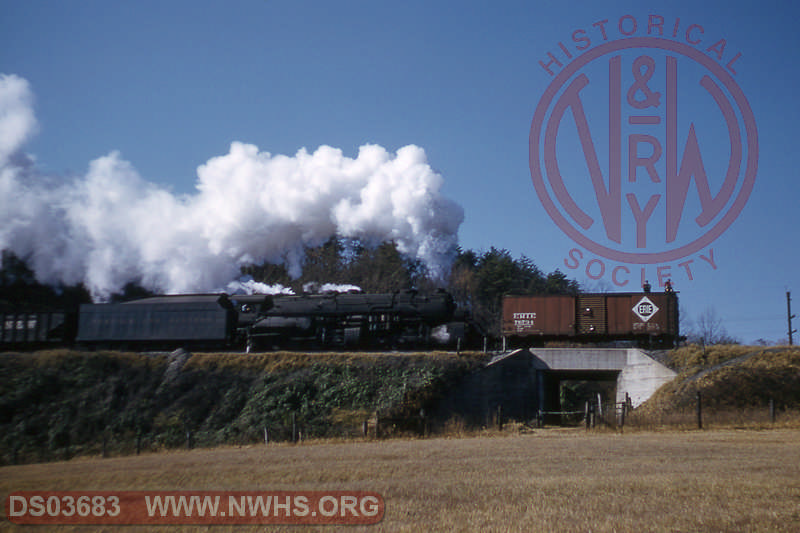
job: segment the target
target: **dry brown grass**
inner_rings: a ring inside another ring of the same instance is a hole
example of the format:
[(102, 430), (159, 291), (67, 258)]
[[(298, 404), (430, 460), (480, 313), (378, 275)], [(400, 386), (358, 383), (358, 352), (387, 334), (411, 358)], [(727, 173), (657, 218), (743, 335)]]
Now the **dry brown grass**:
[[(776, 409), (775, 421), (772, 421), (768, 407), (747, 407), (738, 409), (703, 409), (702, 418), (703, 429), (765, 430), (770, 429), (800, 429), (800, 410), (795, 409), (785, 410)], [(697, 429), (698, 425), (696, 410), (692, 408), (679, 411), (632, 411), (627, 417), (624, 430), (629, 431), (641, 430), (650, 431), (661, 431), (690, 430)]]
[(319, 362), (330, 364), (335, 364), (364, 362), (368, 363), (373, 362), (376, 358), (395, 357), (420, 357), (428, 359), (450, 360), (455, 359), (473, 359), (482, 360), (488, 357), (481, 352), (462, 352), (458, 354), (454, 352), (439, 351), (425, 352), (329, 352), (322, 351), (314, 352), (299, 352), (278, 351), (246, 354), (240, 353), (193, 353), (185, 365), (187, 369), (197, 367), (201, 368), (212, 366), (216, 368), (251, 369), (261, 371), (274, 371), (282, 369), (304, 367)]
[[(697, 427), (697, 398), (699, 393), (702, 399), (703, 428), (748, 429), (800, 428), (800, 348), (794, 347), (709, 346), (704, 350), (701, 346), (691, 345), (669, 353), (672, 366), (681, 372), (677, 378), (661, 387), (648, 401), (628, 415), (626, 429), (640, 428), (653, 431), (660, 428), (689, 429)], [(770, 404), (774, 408), (775, 422), (770, 419)]]
[[(549, 429), (523, 433), (509, 431), (466, 438), (347, 442), (313, 442), (300, 445), (278, 445), (186, 451), (111, 459), (78, 459), (68, 462), (0, 468), (0, 495), (4, 500), (10, 491), (42, 489), (65, 490), (94, 489), (141, 490), (172, 489), (223, 490), (367, 490), (381, 492), (387, 505), (384, 521), (365, 530), (381, 531), (800, 531), (800, 430), (740, 431), (734, 430), (619, 434), (568, 429)], [(248, 531), (245, 527), (210, 526), (202, 531)], [(169, 525), (164, 531), (176, 532), (182, 528)], [(87, 529), (64, 527), (62, 531), (82, 531)], [(126, 533), (145, 529), (126, 526)], [(0, 528), (15, 528), (7, 522), (0, 522)], [(286, 531), (301, 531), (299, 527), (286, 527)]]
[(764, 350), (764, 347), (757, 348), (757, 347), (737, 345), (714, 345), (704, 346), (697, 344), (690, 344), (677, 349), (670, 352), (668, 358), (669, 366), (675, 369), (680, 373), (688, 375), (713, 366), (717, 365), (744, 355), (753, 351)]

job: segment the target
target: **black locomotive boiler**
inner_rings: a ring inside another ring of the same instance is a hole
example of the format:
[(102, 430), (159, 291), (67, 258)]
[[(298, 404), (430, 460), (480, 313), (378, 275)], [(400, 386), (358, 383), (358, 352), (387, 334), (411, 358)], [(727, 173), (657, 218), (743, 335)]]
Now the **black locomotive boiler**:
[(457, 342), (457, 332), (462, 331), (453, 323), (456, 307), (451, 295), (443, 290), (430, 294), (421, 294), (415, 291), (402, 291), (385, 294), (366, 294), (361, 292), (272, 297), (272, 307), (259, 316), (247, 330), (248, 350), (282, 347), (309, 346), (324, 348), (339, 347), (386, 349), (399, 349)]

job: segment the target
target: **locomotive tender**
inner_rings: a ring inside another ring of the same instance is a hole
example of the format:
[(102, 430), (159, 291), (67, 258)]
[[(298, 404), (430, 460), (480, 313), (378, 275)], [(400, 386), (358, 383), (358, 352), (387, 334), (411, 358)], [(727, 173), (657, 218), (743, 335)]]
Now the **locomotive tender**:
[(116, 347), (156, 348), (176, 346), (188, 347), (227, 347), (234, 342), (237, 324), (237, 315), (233, 303), (226, 294), (210, 295), (188, 295), (153, 297), (117, 304), (85, 304), (80, 307), (76, 342), (81, 345)]

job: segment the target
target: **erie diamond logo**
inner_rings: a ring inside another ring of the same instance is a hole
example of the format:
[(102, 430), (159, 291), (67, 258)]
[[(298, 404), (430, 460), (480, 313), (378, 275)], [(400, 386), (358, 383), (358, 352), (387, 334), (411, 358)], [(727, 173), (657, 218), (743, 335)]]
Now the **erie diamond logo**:
[(657, 313), (659, 309), (648, 297), (644, 296), (632, 309), (633, 313), (638, 317), (644, 322), (647, 322), (653, 316)]

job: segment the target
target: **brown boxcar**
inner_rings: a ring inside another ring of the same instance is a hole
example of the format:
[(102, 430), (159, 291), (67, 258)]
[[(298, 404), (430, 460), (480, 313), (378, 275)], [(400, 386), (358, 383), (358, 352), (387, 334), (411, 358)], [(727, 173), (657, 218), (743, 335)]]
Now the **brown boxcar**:
[(575, 332), (575, 297), (566, 295), (548, 295), (546, 296), (505, 296), (503, 303), (503, 335), (523, 337), (532, 336), (548, 336), (552, 335), (565, 336), (572, 336)]
[(543, 340), (603, 341), (608, 340), (646, 340), (671, 345), (679, 336), (678, 298), (675, 292), (644, 293), (615, 293), (581, 294), (576, 296), (556, 295), (526, 296), (508, 296), (504, 298), (502, 332), (505, 337), (530, 341)]
[(635, 335), (660, 336), (665, 335), (678, 336), (678, 312), (677, 297), (674, 292), (669, 293), (661, 292), (659, 293), (635, 293), (611, 294), (607, 295), (608, 321), (608, 333), (613, 336), (628, 335)]

